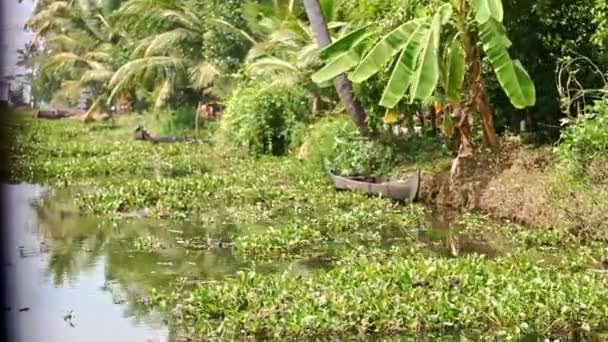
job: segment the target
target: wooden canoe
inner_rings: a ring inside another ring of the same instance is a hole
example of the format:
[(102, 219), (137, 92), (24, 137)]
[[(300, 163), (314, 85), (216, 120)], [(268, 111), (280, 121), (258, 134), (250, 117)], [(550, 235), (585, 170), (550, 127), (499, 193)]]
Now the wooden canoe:
[(351, 177), (346, 177), (335, 174), (334, 168), (326, 158), (324, 164), (326, 171), (334, 183), (334, 187), (338, 190), (349, 190), (364, 193), (370, 195), (379, 195), (399, 201), (410, 202), (417, 200), (420, 189), (420, 170), (416, 170), (415, 173), (405, 180), (377, 179), (367, 179)]
[(58, 110), (44, 110), (38, 109), (34, 111), (33, 117), (36, 118), (54, 120), (72, 117), (78, 115), (78, 111)]
[(209, 139), (199, 139), (183, 137), (157, 137), (153, 136), (146, 130), (140, 124), (133, 133), (134, 140), (138, 140), (147, 141), (154, 143), (163, 143), (184, 142), (198, 142), (209, 143)]

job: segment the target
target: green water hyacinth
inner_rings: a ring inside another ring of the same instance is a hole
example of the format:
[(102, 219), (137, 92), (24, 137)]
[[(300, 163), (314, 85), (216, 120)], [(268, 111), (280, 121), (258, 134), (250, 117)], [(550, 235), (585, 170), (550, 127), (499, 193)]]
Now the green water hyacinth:
[(307, 278), (285, 275), (264, 276), (250, 272), (241, 273), (232, 279), (219, 283), (207, 283), (194, 290), (188, 312), (206, 337), (219, 336), (234, 338), (243, 334), (277, 338), (371, 333), (394, 334), (414, 336), (440, 336), (459, 330), (462, 335), (478, 339), (519, 338), (531, 333), (549, 336), (581, 327), (600, 329), (608, 327), (608, 292), (599, 290), (608, 287), (607, 277), (584, 273), (563, 274), (558, 268), (539, 268), (525, 258), (515, 257), (494, 261), (474, 256), (457, 259), (424, 258), (416, 255), (398, 258), (390, 253), (364, 254), (357, 252), (340, 261), (331, 271), (317, 273)]

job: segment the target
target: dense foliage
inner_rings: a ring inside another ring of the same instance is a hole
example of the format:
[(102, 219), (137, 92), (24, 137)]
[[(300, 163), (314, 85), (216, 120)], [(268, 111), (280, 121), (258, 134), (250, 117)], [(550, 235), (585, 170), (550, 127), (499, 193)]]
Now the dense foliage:
[[(519, 338), (532, 333), (557, 337), (574, 330), (590, 337), (606, 328), (606, 278), (597, 264), (608, 257), (601, 231), (596, 224), (586, 236), (563, 228), (533, 229), (472, 214), (457, 216), (447, 228), (427, 219), (432, 212), (419, 204), (401, 205), (383, 199), (332, 190), (321, 168), (304, 168), (307, 159), (236, 156), (220, 148), (196, 143), (156, 145), (143, 142), (125, 143), (137, 118), (120, 118), (116, 125), (95, 122), (84, 129), (78, 122), (53, 122), (24, 119), (10, 127), (20, 143), (13, 148), (14, 180), (54, 184), (56, 189), (67, 188), (82, 214), (95, 214), (105, 218), (119, 218), (144, 208), (172, 230), (186, 222), (198, 229), (195, 237), (140, 234), (145, 225), (120, 221), (120, 229), (109, 230), (137, 236), (137, 240), (120, 237), (125, 248), (156, 251), (161, 255), (169, 245), (174, 251), (178, 243), (210, 250), (221, 241), (228, 242), (240, 264), (292, 261), (293, 268), (271, 274), (249, 271), (236, 275), (237, 267), (216, 281), (197, 281), (195, 288), (162, 284), (170, 276), (161, 273), (151, 278), (155, 303), (171, 310), (174, 323), (196, 327), (196, 332), (211, 338), (239, 339), (243, 334), (277, 338), (358, 334), (416, 334), (430, 339), (456, 332), (473, 339), (503, 337)], [(355, 139), (353, 123), (342, 119), (325, 119), (323, 124), (309, 132), (322, 145), (344, 151), (327, 131)], [(294, 270), (301, 258), (321, 258), (325, 266), (302, 273)], [(184, 264), (183, 272), (198, 274)]]
[(226, 102), (226, 110), (219, 127), (218, 134), (220, 138), (226, 145), (240, 147), (253, 154), (265, 154), (282, 155), (289, 151), (295, 135), (301, 126), (310, 119), (310, 101), (305, 90), (299, 87), (284, 88), (276, 85), (263, 84), (242, 85)]
[[(608, 330), (608, 248), (608, 99), (608, 3), (602, 0), (134, 0), (63, 1), (40, 0), (28, 25), (36, 38), (20, 51), (19, 64), (32, 68), (32, 89), (37, 101), (74, 107), (85, 90), (94, 96), (85, 121), (126, 101), (137, 112), (86, 125), (71, 120), (45, 121), (22, 117), (11, 123), (13, 180), (44, 184), (67, 191), (81, 214), (119, 221), (144, 215), (168, 226), (190, 223), (197, 231), (179, 241), (141, 231), (124, 243), (131, 248), (169, 254), (185, 245), (207, 251), (218, 246), (250, 269), (220, 279), (185, 287), (178, 280), (152, 292), (155, 306), (166, 309), (173, 323), (190, 327), (204, 339), (343, 337), (350, 335), (404, 335), (436, 339), (448, 335), (481, 340), (533, 338), (598, 338)], [(384, 198), (335, 191), (322, 167), (327, 159), (342, 175), (403, 177), (422, 169), (421, 198), (446, 207), (394, 203)], [(158, 135), (198, 135), (210, 141), (157, 144), (133, 140), (133, 129), (141, 124)], [(303, 275), (289, 268), (283, 273), (255, 271), (257, 263), (297, 265), (303, 258), (321, 260), (322, 266)], [(211, 123), (199, 105), (218, 102), (222, 110)], [(490, 212), (502, 220), (447, 210), (449, 206)], [(558, 143), (534, 149), (527, 143)]]
[[(569, 123), (563, 132), (562, 141), (559, 147), (560, 156), (562, 163), (578, 174), (584, 174), (593, 169), (593, 163), (599, 163), (599, 167), (607, 160), (608, 142), (608, 100), (600, 100), (587, 108), (586, 114), (575, 119), (574, 122)], [(601, 176), (597, 181), (603, 181)]]

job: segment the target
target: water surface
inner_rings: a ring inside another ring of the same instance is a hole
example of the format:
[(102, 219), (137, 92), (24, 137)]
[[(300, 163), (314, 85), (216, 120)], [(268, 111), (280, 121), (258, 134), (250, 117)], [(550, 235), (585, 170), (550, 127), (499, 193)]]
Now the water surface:
[[(10, 227), (7, 238), (8, 251), (6, 269), (10, 296), (8, 312), (11, 340), (27, 342), (42, 341), (49, 342), (92, 341), (169, 341), (170, 332), (163, 322), (162, 315), (151, 312), (140, 316), (130, 310), (127, 303), (118, 304), (112, 293), (111, 288), (120, 288), (120, 284), (108, 279), (108, 257), (101, 254), (95, 258), (81, 257), (76, 250), (53, 250), (53, 240), (46, 237), (36, 209), (30, 204), (44, 194), (41, 187), (30, 185), (4, 185), (9, 215), (6, 227)], [(85, 225), (93, 222), (80, 222)]]
[[(20, 342), (41, 341), (49, 342), (92, 341), (183, 341), (176, 331), (165, 324), (168, 312), (161, 313), (149, 304), (148, 296), (152, 289), (163, 291), (178, 283), (187, 287), (198, 282), (212, 279), (219, 280), (245, 269), (252, 269), (260, 273), (282, 272), (291, 266), (291, 271), (304, 275), (330, 266), (325, 260), (313, 258), (282, 262), (255, 263), (235, 256), (229, 244), (219, 243), (229, 227), (204, 227), (193, 223), (161, 222), (149, 219), (136, 219), (113, 221), (81, 216), (73, 205), (69, 193), (46, 194), (42, 187), (26, 184), (5, 186), (10, 220), (6, 226), (10, 227), (7, 271), (10, 279), (9, 289), (11, 294), (10, 313), (13, 339)], [(178, 331), (188, 331), (187, 327), (179, 327)]]

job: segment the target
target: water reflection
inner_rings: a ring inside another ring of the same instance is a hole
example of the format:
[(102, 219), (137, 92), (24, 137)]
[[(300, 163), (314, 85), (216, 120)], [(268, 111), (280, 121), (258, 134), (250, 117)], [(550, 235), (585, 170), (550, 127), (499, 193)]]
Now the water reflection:
[[(12, 329), (9, 333), (12, 341), (106, 341), (110, 340), (127, 341), (170, 341), (170, 333), (159, 316), (149, 316), (139, 322), (123, 314), (124, 308), (113, 303), (111, 297), (99, 289), (105, 281), (105, 261), (102, 250), (105, 239), (96, 234), (88, 236), (84, 233), (80, 234), (69, 234), (70, 230), (80, 229), (89, 226), (91, 222), (82, 221), (80, 225), (74, 223), (66, 225), (67, 230), (62, 233), (52, 221), (46, 221), (44, 216), (39, 217), (36, 209), (30, 204), (44, 193), (40, 187), (28, 185), (2, 186), (7, 198), (8, 212), (11, 213), (7, 226), (12, 228), (7, 235), (10, 249), (9, 260), (10, 264), (7, 268), (10, 295), (9, 322)], [(79, 253), (82, 246), (88, 246), (93, 253), (87, 254)]]
[[(191, 284), (204, 279), (220, 279), (241, 269), (254, 269), (258, 272), (282, 272), (291, 265), (291, 270), (304, 275), (329, 266), (325, 261), (315, 259), (284, 263), (253, 264), (237, 258), (230, 248), (221, 248), (208, 240), (218, 237), (218, 227), (208, 229), (190, 224), (160, 223), (150, 219), (116, 222), (78, 216), (78, 209), (70, 206), (70, 193), (57, 193), (50, 197), (44, 197), (41, 187), (26, 185), (8, 185), (11, 220), (8, 226), (12, 227), (10, 245), (15, 248), (10, 257), (14, 262), (11, 268), (12, 289), (15, 294), (11, 312), (18, 341), (174, 341), (176, 333), (165, 326), (163, 314), (155, 310), (145, 298), (151, 289), (163, 290), (177, 282)], [(18, 312), (21, 307), (32, 308), (27, 312)]]

